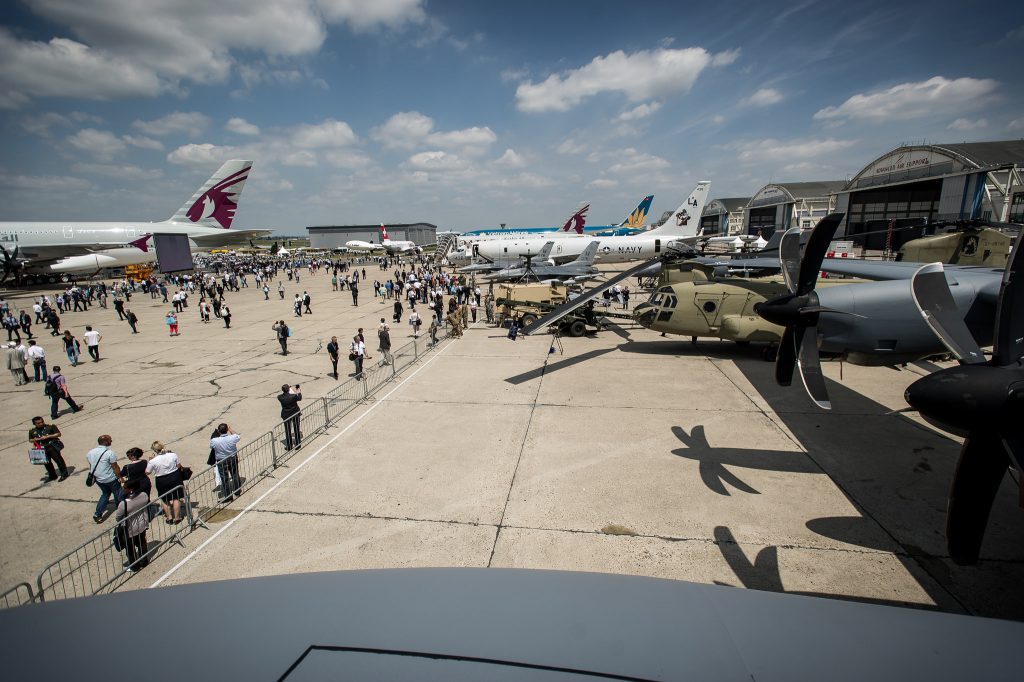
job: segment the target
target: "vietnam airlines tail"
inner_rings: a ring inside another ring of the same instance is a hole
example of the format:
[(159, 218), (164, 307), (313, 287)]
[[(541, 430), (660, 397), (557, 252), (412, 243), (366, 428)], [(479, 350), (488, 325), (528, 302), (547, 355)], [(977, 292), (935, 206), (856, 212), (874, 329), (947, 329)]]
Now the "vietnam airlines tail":
[(633, 228), (638, 229), (642, 228), (646, 221), (647, 216), (654, 198), (653, 195), (648, 195), (643, 199), (629, 215), (629, 216), (620, 223), (617, 227)]

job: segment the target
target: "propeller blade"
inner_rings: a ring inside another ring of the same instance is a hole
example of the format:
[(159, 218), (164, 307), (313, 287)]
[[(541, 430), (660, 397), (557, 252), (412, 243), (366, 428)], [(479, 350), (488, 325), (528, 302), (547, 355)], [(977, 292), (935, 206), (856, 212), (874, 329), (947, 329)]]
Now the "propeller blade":
[(814, 289), (821, 269), (822, 263), (837, 229), (845, 214), (840, 212), (827, 215), (814, 227), (807, 241), (800, 264), (798, 283), (796, 293), (803, 295)]
[(1015, 363), (1024, 355), (1024, 315), (1022, 309), (1024, 305), (1024, 272), (1018, 272), (1024, 268), (1024, 258), (1021, 254), (1024, 235), (1023, 230), (1015, 240), (1011, 256), (1004, 272), (997, 308), (997, 320), (994, 333), (993, 364), (1003, 366)]
[(942, 263), (932, 263), (923, 266), (916, 271), (911, 282), (912, 296), (925, 321), (941, 341), (957, 358), (962, 364), (980, 364), (986, 362), (983, 353), (964, 322), (963, 315), (957, 307), (949, 288)]
[(831, 405), (822, 373), (817, 345), (817, 330), (815, 325), (804, 329), (799, 351), (798, 362), (801, 376), (805, 389), (813, 401), (822, 409), (831, 409)]
[(796, 293), (798, 284), (800, 268), (800, 240), (801, 232), (800, 228), (792, 228), (783, 235), (779, 249), (779, 257), (781, 269), (786, 285), (791, 293)]
[(946, 533), (948, 550), (953, 561), (959, 565), (971, 565), (977, 563), (989, 515), (992, 505), (1008, 464), (1006, 453), (998, 436), (993, 434), (972, 432), (964, 443), (956, 471), (949, 499)]
[(793, 372), (796, 364), (798, 335), (802, 335), (802, 328), (795, 329), (791, 326), (786, 326), (778, 348), (775, 366), (775, 378), (777, 383), (782, 386), (791, 386)]
[(662, 259), (656, 258), (639, 264), (617, 275), (586, 291), (581, 295), (557, 307), (549, 313), (532, 324), (520, 328), (520, 334), (527, 335), (544, 328), (556, 322), (594, 298), (600, 295), (603, 291), (628, 278), (636, 275)]

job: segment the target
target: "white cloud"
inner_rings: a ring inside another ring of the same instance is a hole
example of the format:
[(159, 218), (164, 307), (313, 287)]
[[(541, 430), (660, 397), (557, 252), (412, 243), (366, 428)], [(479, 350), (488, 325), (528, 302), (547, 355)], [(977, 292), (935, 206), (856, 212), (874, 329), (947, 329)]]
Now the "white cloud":
[(946, 127), (951, 130), (964, 131), (971, 131), (987, 127), (988, 123), (987, 119), (983, 118), (972, 120), (965, 118), (958, 118)]
[(619, 182), (615, 180), (607, 178), (597, 178), (586, 185), (588, 187), (596, 189), (608, 189), (613, 188), (619, 185)]
[(179, 147), (168, 154), (167, 159), (170, 163), (188, 165), (210, 167), (239, 156), (235, 148), (227, 146), (220, 146), (207, 143), (200, 144), (187, 144)]
[(382, 125), (371, 130), (370, 137), (386, 148), (393, 149), (412, 149), (422, 143), (432, 130), (434, 125), (433, 119), (416, 111), (395, 113)]
[[(408, 24), (422, 24), (427, 18), (421, 0), (284, 0), (254, 3), (249, 0), (219, 0), (215, 3), (185, 2), (140, 2), (136, 0), (91, 0), (86, 5), (68, 0), (34, 0), (27, 7), (56, 27), (57, 36), (47, 42), (20, 39), (0, 28), (0, 107), (20, 107), (37, 97), (80, 97), (94, 99), (153, 97), (165, 92), (182, 92), (186, 83), (225, 84), (234, 68), (256, 52), (278, 61), (313, 54), (323, 46), (329, 24), (345, 24), (358, 33), (381, 27), (398, 29)], [(302, 71), (283, 66), (277, 74), (261, 74), (262, 78), (302, 75)]]
[(127, 144), (110, 131), (103, 131), (92, 128), (86, 128), (78, 131), (66, 139), (69, 144), (79, 150), (89, 154), (100, 160), (109, 161), (115, 156), (125, 151)]
[(783, 97), (781, 92), (772, 88), (763, 88), (758, 90), (751, 95), (740, 100), (740, 106), (759, 107), (772, 105), (782, 101)]
[(478, 155), (497, 140), (497, 135), (487, 126), (477, 126), (444, 132), (434, 132), (434, 123), (433, 119), (417, 111), (395, 113), (383, 125), (373, 128), (370, 133), (370, 137), (388, 149), (405, 149), (409, 150), (424, 146), (445, 149), (453, 149), (467, 155)]
[(602, 158), (611, 158), (617, 161), (606, 168), (607, 172), (613, 174), (622, 174), (640, 172), (648, 172), (663, 169), (670, 166), (669, 161), (661, 157), (639, 151), (632, 147), (602, 154)]
[(34, 97), (70, 97), (102, 100), (136, 96), (155, 96), (165, 89), (156, 74), (127, 57), (118, 57), (94, 50), (87, 45), (65, 38), (54, 38), (47, 42), (19, 40), (4, 28), (0, 28), (0, 108), (14, 108), (26, 105)]
[(249, 122), (242, 118), (236, 117), (231, 117), (225, 125), (225, 129), (231, 132), (238, 134), (252, 136), (261, 134), (258, 126)]
[(292, 135), (292, 143), (302, 148), (326, 148), (347, 146), (357, 142), (358, 138), (347, 123), (331, 119), (326, 119), (318, 124), (306, 124), (296, 127)]
[(0, 188), (7, 190), (12, 189), (22, 191), (39, 191), (47, 194), (54, 193), (79, 192), (93, 189), (93, 184), (83, 178), (64, 176), (38, 176), (16, 175), (0, 172)]
[(524, 68), (514, 69), (516, 68), (509, 68), (504, 70), (500, 73), (500, 77), (503, 82), (521, 81), (525, 79), (529, 76), (529, 71)]
[(284, 154), (281, 158), (281, 163), (288, 166), (309, 167), (315, 167), (317, 164), (317, 158), (315, 154), (308, 150), (299, 150)]
[(730, 65), (737, 60), (741, 53), (741, 49), (737, 48), (736, 49), (728, 50), (715, 54), (712, 58), (711, 65), (717, 67)]
[(123, 135), (121, 139), (128, 144), (138, 148), (158, 151), (162, 151), (164, 148), (163, 144), (158, 140), (143, 136)]
[(1024, 128), (1024, 118), (1018, 118), (1020, 119), (1015, 119), (1009, 122), (1007, 126), (1007, 130), (1014, 130)]
[(829, 106), (818, 111), (813, 117), (817, 120), (865, 120), (875, 122), (913, 119), (939, 113), (946, 113), (975, 108), (982, 105), (994, 92), (1000, 83), (991, 79), (960, 78), (952, 80), (937, 76), (924, 81), (913, 83), (904, 83), (882, 90), (854, 95), (838, 106)]
[(620, 114), (615, 120), (620, 121), (628, 121), (637, 120), (648, 117), (659, 110), (662, 105), (658, 102), (643, 103), (634, 108)]
[(584, 99), (604, 92), (622, 92), (633, 102), (673, 95), (684, 94), (689, 91), (703, 70), (712, 64), (725, 65), (736, 59), (736, 52), (713, 56), (703, 48), (692, 47), (683, 49), (668, 49), (646, 50), (628, 54), (620, 50), (595, 58), (588, 64), (580, 68), (549, 76), (546, 80), (535, 84), (529, 81), (520, 84), (516, 90), (517, 108), (527, 112), (566, 111), (580, 104)]
[(199, 112), (173, 112), (162, 117), (151, 121), (134, 120), (132, 127), (149, 135), (161, 136), (173, 134), (184, 134), (190, 137), (195, 137), (203, 133), (210, 124), (210, 118)]
[(151, 180), (160, 178), (163, 174), (162, 169), (144, 169), (135, 165), (100, 164), (92, 163), (80, 163), (72, 166), (72, 170), (76, 173), (97, 175), (125, 180)]
[(336, 167), (353, 169), (366, 168), (372, 165), (372, 161), (369, 157), (362, 153), (351, 149), (336, 149), (329, 150), (323, 154), (326, 161)]
[(781, 140), (770, 138), (754, 141), (740, 141), (729, 143), (725, 148), (739, 151), (738, 159), (745, 163), (768, 162), (774, 163), (814, 158), (846, 149), (856, 144), (857, 140), (839, 140), (831, 138), (823, 139), (803, 139)]
[(441, 172), (464, 170), (469, 167), (469, 162), (454, 154), (439, 150), (418, 153), (409, 158), (404, 165), (416, 171)]
[(325, 18), (332, 23), (348, 23), (354, 31), (362, 32), (369, 31), (381, 26), (396, 28), (408, 23), (419, 24), (427, 19), (422, 0), (373, 0), (369, 2), (361, 0), (316, 0)]
[(720, 125), (726, 121), (726, 116), (719, 114), (715, 114), (717, 115), (712, 116), (711, 120), (713, 124)]
[(589, 146), (585, 143), (580, 142), (572, 138), (566, 138), (556, 149), (557, 153), (561, 155), (577, 155), (585, 153), (589, 150)]
[(520, 168), (526, 165), (525, 159), (519, 154), (509, 147), (499, 159), (495, 160), (492, 165), (501, 168)]

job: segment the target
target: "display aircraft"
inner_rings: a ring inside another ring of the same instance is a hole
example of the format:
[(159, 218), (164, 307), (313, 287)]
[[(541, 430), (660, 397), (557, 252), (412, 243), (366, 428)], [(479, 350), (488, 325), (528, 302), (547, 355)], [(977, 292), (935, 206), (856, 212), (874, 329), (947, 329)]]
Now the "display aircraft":
[[(857, 364), (890, 365), (946, 353), (946, 348), (921, 317), (913, 298), (911, 279), (922, 264), (914, 263), (825, 258), (829, 245), (842, 217), (842, 213), (826, 216), (811, 232), (801, 258), (799, 227), (785, 232), (780, 245), (779, 263), (789, 291), (759, 305), (755, 309), (766, 320), (785, 327), (776, 362), (776, 382), (788, 386), (797, 367), (807, 392), (821, 408), (831, 408), (820, 367), (820, 353), (835, 354)], [(944, 268), (945, 275), (950, 284), (956, 313), (982, 346), (991, 342), (1003, 269), (955, 265)], [(878, 280), (816, 291), (819, 271)]]
[[(763, 355), (768, 360), (774, 359), (775, 347), (782, 335), (783, 327), (764, 321), (752, 310), (755, 305), (786, 291), (786, 286), (780, 277), (758, 279), (728, 276), (727, 268), (710, 260), (698, 258), (696, 252), (682, 242), (670, 242), (667, 247), (668, 254), (659, 260), (661, 266), (658, 285), (648, 301), (638, 304), (633, 311), (633, 319), (643, 327), (667, 334), (688, 336), (695, 342), (700, 337), (715, 338), (739, 343), (766, 342)], [(534, 324), (523, 328), (522, 333), (528, 334), (553, 323), (582, 306), (587, 305), (599, 294), (650, 265), (648, 261), (610, 279), (574, 298)], [(849, 280), (832, 280), (822, 281), (823, 287), (847, 284)]]
[[(545, 262), (543, 253), (539, 255), (542, 263), (534, 266), (529, 259), (524, 266), (506, 268), (487, 275), (489, 281), (502, 282), (531, 281), (577, 283), (599, 276), (600, 272), (593, 264), (595, 255), (599, 246), (599, 242), (595, 240), (590, 242), (577, 259), (562, 265), (553, 265)], [(545, 248), (550, 251), (555, 242), (550, 241), (545, 244)]]
[[(601, 263), (623, 262), (634, 260), (645, 260), (660, 255), (668, 241), (686, 238), (694, 238), (698, 235), (700, 218), (708, 193), (710, 181), (701, 181), (665, 224), (652, 230), (633, 236), (601, 237), (598, 249), (598, 258)], [(475, 248), (479, 255), (490, 260), (513, 257), (526, 251), (537, 250), (546, 239), (497, 240), (479, 243)], [(558, 239), (552, 251), (552, 259), (558, 264), (577, 258), (589, 242), (587, 238)]]
[(537, 253), (525, 253), (513, 261), (511, 260), (492, 262), (488, 261), (474, 264), (463, 267), (458, 270), (460, 274), (485, 273), (490, 273), (523, 265), (530, 267), (534, 258), (545, 264), (550, 264), (550, 252), (554, 244), (554, 240), (543, 243), (544, 244)]
[(412, 241), (406, 240), (390, 240), (386, 228), (383, 223), (380, 224), (381, 238), (381, 244), (359, 240), (351, 240), (346, 242), (345, 246), (348, 250), (367, 252), (378, 250), (383, 250), (390, 254), (395, 255), (414, 253), (421, 253), (423, 250)]
[(990, 511), (1008, 466), (1016, 467), (1022, 494), (1024, 487), (1019, 477), (1024, 470), (1024, 431), (1021, 420), (1024, 408), (1024, 257), (1020, 254), (1022, 237), (1018, 236), (1002, 279), (998, 299), (991, 360), (987, 360), (956, 305), (944, 267), (939, 262), (923, 266), (914, 274), (911, 284), (913, 298), (924, 320), (959, 362), (959, 366), (937, 371), (912, 383), (905, 392), (906, 401), (927, 421), (948, 432), (965, 437), (950, 494), (946, 526), (947, 544), (951, 558), (958, 564), (977, 563)]
[(3, 257), (2, 281), (13, 275), (18, 282), (26, 277), (37, 280), (48, 277), (55, 280), (57, 273), (96, 271), (101, 268), (151, 262), (156, 260), (156, 252), (151, 247), (153, 233), (188, 235), (194, 248), (211, 248), (237, 242), (246, 238), (268, 234), (270, 230), (242, 230), (230, 229), (242, 190), (252, 165), (250, 160), (232, 160), (226, 162), (170, 219), (160, 222), (76, 222), (68, 221), (0, 223), (0, 253)]

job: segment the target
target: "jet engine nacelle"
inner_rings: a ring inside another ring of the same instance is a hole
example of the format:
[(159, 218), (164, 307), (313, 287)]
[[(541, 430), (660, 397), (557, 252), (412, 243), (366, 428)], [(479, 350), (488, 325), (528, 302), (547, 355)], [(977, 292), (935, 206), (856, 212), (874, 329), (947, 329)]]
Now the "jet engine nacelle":
[(59, 273), (92, 272), (105, 268), (123, 267), (127, 265), (131, 265), (154, 262), (156, 255), (153, 249), (146, 252), (134, 247), (126, 247), (124, 248), (110, 249), (86, 255), (67, 257), (49, 267), (50, 271)]

